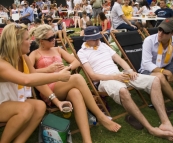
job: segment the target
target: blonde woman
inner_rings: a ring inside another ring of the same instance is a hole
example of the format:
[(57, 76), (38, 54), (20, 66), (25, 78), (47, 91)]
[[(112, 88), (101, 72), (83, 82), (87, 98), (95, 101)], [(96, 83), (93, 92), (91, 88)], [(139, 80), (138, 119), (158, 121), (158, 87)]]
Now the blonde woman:
[[(45, 96), (54, 102), (59, 100), (54, 96), (52, 91), (49, 89), (47, 85), (43, 85), (44, 84), (50, 83), (58, 81), (63, 81), (65, 82), (69, 80), (70, 76), (69, 68), (66, 68), (57, 73), (50, 73), (49, 75), (44, 73), (34, 73), (35, 71), (29, 59), (25, 54), (29, 52), (30, 46), (30, 42), (28, 33), (26, 25), (16, 24), (13, 23), (6, 26), (3, 30), (0, 41), (0, 116), (0, 122), (6, 122), (6, 125), (2, 134), (0, 142), (3, 143), (8, 143), (12, 142), (17, 143), (22, 143), (26, 142), (29, 137), (38, 125), (40, 122), (45, 112), (46, 107), (44, 102), (39, 100), (29, 99), (26, 98), (31, 96), (31, 89), (27, 86), (37, 86), (38, 91), (45, 93)], [(61, 105), (68, 102), (59, 102), (58, 107), (62, 110)], [(70, 101), (67, 103), (71, 105)], [(42, 85), (44, 86), (38, 86)]]
[[(52, 91), (60, 101), (66, 100), (71, 102), (73, 106), (74, 110), (74, 113), (77, 124), (81, 133), (82, 137), (84, 143), (92, 143), (91, 139), (88, 122), (86, 110), (86, 107), (96, 116), (99, 122), (109, 130), (112, 131), (117, 132), (120, 128), (121, 126), (107, 118), (103, 113), (98, 107), (95, 102), (93, 97), (85, 81), (82, 76), (78, 74), (73, 74), (70, 78), (68, 82), (55, 82), (51, 84), (48, 85)], [(39, 45), (39, 48), (31, 53), (29, 57), (33, 65), (37, 70), (37, 72), (42, 72), (49, 73), (48, 75), (51, 73), (56, 73), (61, 71), (64, 67), (62, 60), (63, 59), (69, 63), (71, 68), (71, 70), (73, 70), (80, 66), (80, 64), (78, 60), (73, 56), (69, 54), (65, 51), (59, 47), (54, 47), (55, 43), (55, 40), (54, 33), (51, 26), (45, 24), (43, 25), (38, 26), (35, 32), (35, 38)], [(40, 95), (42, 96), (42, 97), (48, 105), (51, 105), (49, 101), (44, 97), (47, 97), (46, 92)], [(53, 103), (55, 104), (55, 105), (59, 107), (59, 103), (58, 101)]]

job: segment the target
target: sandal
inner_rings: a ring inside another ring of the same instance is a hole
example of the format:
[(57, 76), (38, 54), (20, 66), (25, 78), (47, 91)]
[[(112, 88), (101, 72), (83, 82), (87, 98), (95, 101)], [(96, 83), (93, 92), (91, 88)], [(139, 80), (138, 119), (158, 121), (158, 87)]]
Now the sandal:
[(137, 130), (141, 130), (145, 128), (144, 127), (137, 119), (130, 115), (126, 115), (125, 117), (125, 121), (128, 123)]

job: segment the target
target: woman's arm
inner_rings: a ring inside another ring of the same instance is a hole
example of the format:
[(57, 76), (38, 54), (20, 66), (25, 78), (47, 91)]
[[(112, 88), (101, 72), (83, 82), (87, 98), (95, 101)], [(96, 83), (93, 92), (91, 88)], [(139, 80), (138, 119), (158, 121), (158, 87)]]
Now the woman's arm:
[(73, 70), (80, 66), (80, 62), (73, 56), (68, 53), (64, 50), (58, 47), (57, 49), (63, 59), (68, 62), (71, 66), (71, 70)]
[(138, 14), (142, 13), (142, 12), (144, 8), (143, 6), (137, 13)]
[(83, 21), (81, 17), (80, 21), (80, 25), (82, 29), (83, 27)]
[(38, 73), (26, 74), (19, 71), (15, 69), (12, 65), (5, 61), (1, 59), (0, 60), (0, 81), (3, 82), (12, 82), (20, 85), (29, 86), (37, 86), (41, 85), (58, 81), (64, 81), (64, 82), (69, 80), (70, 76), (70, 71), (67, 71), (71, 69), (70, 68), (66, 68), (57, 73), (51, 73), (47, 74), (43, 73)]

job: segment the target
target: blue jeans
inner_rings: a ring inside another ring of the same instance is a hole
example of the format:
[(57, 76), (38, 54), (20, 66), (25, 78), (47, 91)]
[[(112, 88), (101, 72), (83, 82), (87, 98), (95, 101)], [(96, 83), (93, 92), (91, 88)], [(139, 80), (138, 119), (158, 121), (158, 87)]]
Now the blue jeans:
[(136, 29), (129, 25), (125, 23), (123, 23), (119, 25), (116, 29), (127, 29), (129, 31), (134, 31), (138, 29), (136, 27)]

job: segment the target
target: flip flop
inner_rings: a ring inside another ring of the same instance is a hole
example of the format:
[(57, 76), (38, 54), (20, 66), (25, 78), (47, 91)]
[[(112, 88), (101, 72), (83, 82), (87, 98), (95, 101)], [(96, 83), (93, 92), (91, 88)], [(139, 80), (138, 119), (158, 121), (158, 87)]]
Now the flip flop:
[(137, 130), (141, 130), (145, 128), (144, 127), (137, 119), (130, 115), (126, 115), (125, 117), (125, 121), (128, 123)]

